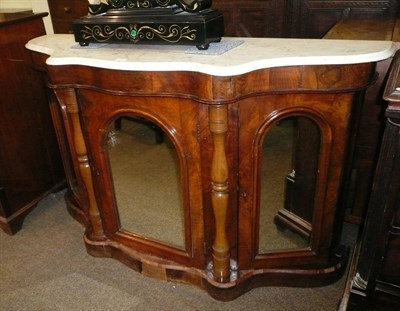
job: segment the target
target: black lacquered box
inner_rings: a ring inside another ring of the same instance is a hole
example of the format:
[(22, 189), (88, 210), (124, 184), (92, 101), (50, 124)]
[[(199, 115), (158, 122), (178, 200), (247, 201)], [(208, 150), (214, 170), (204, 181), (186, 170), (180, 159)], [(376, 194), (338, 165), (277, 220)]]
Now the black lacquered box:
[(111, 9), (101, 15), (89, 15), (74, 21), (73, 28), (76, 42), (83, 46), (93, 43), (120, 43), (143, 44), (167, 44), (194, 45), (201, 49), (207, 49), (210, 43), (220, 41), (224, 31), (223, 24), (223, 17), (220, 11), (212, 9), (206, 9), (202, 11), (194, 13), (190, 13), (177, 7), (167, 7), (169, 8)]

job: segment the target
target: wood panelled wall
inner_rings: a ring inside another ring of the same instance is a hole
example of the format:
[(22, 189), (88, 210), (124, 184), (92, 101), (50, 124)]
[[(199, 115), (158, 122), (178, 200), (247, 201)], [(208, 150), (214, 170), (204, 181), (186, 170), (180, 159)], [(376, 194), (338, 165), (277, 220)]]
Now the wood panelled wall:
[[(369, 18), (374, 19), (398, 16), (399, 5), (397, 0), (383, 0), (375, 1), (367, 0), (359, 1), (337, 0), (333, 1), (329, 0), (213, 0), (212, 7), (223, 12), (225, 23), (225, 36), (258, 37), (320, 38), (339, 20), (348, 18), (361, 19)], [(87, 0), (48, 0), (55, 33), (67, 33), (72, 31), (71, 24), (73, 20), (87, 14)]]

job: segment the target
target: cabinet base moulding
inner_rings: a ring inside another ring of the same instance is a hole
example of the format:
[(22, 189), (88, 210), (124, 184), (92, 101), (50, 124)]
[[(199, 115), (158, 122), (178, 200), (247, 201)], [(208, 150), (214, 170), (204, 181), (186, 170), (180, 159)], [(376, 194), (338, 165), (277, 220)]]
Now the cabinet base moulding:
[(130, 268), (139, 273), (146, 276), (163, 281), (169, 281), (194, 285), (204, 290), (216, 300), (225, 301), (230, 301), (235, 299), (254, 288), (268, 286), (309, 287), (318, 287), (331, 284), (339, 280), (345, 272), (349, 254), (348, 248), (343, 247), (339, 247), (337, 251), (325, 265), (308, 267), (285, 268), (269, 268), (240, 270), (239, 274), (230, 278), (235, 280), (223, 283), (217, 282), (206, 268), (202, 269), (184, 266), (178, 263), (139, 252), (117, 242), (109, 240), (99, 241), (91, 240), (87, 231), (84, 237), (84, 241), (88, 254), (95, 257), (103, 257), (116, 259)]

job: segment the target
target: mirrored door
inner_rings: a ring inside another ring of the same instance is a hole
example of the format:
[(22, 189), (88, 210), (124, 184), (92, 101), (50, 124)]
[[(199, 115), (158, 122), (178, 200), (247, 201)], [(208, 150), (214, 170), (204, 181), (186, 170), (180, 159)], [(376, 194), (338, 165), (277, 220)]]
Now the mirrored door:
[(181, 173), (178, 155), (173, 142), (163, 130), (151, 121), (136, 116), (124, 116), (117, 119), (109, 128), (107, 149), (110, 161), (113, 182), (121, 230), (144, 238), (158, 241), (180, 249), (185, 249), (185, 231), (181, 184)]

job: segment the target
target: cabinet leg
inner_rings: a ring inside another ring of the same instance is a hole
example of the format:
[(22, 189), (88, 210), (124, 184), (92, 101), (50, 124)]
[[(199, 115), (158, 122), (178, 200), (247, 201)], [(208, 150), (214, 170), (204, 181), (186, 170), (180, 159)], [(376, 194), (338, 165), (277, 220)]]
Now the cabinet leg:
[(213, 246), (213, 273), (214, 279), (218, 282), (225, 282), (229, 281), (230, 275), (230, 262), (229, 243), (226, 236), (226, 220), (229, 194), (228, 175), (228, 168), (225, 150), (225, 138), (227, 130), (227, 106), (212, 106), (209, 110), (209, 124), (213, 139), (214, 146), (212, 158), (211, 171), (211, 201), (215, 218), (215, 238)]
[(87, 150), (82, 131), (79, 115), (79, 109), (76, 96), (74, 89), (56, 89), (55, 92), (59, 98), (59, 102), (65, 104), (73, 130), (74, 147), (76, 152), (76, 160), (79, 166), (79, 170), (87, 191), (89, 202), (89, 215), (91, 226), (90, 236), (96, 240), (104, 240), (104, 235), (102, 223), (97, 203), (94, 192), (93, 183), (90, 165), (87, 153)]

